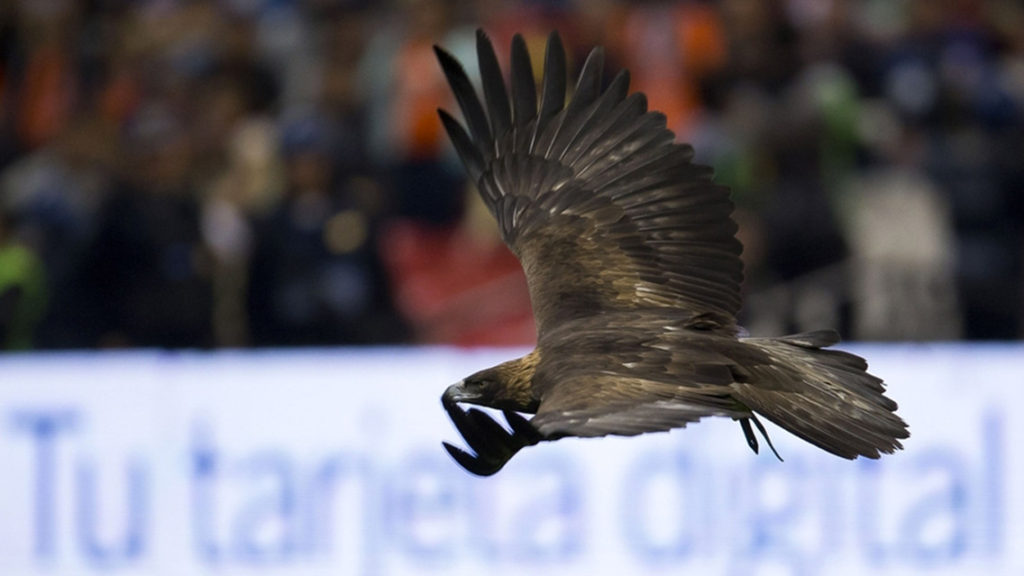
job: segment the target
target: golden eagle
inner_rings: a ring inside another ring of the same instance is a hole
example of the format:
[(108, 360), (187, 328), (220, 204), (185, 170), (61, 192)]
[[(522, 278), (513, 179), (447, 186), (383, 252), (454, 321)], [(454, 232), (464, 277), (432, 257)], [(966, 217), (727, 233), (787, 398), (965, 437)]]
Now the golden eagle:
[[(442, 109), (439, 114), (458, 155), (525, 271), (538, 334), (536, 348), (527, 355), (475, 373), (445, 390), (441, 402), (475, 455), (444, 442), (453, 459), (478, 476), (494, 474), (522, 447), (568, 436), (634, 435), (677, 428), (711, 415), (739, 420), (749, 446), (757, 453), (758, 443), (751, 422), (772, 446), (756, 413), (809, 442), (844, 459), (892, 453), (909, 434), (880, 378), (868, 373), (863, 358), (826, 348), (840, 341), (834, 331), (819, 331), (775, 338), (745, 338), (735, 320), (741, 305), (742, 264), (728, 189), (713, 183), (710, 168), (692, 163), (692, 147), (676, 143), (663, 114), (648, 110), (644, 94), (628, 92), (629, 74), (623, 69), (605, 88), (602, 82), (603, 50), (590, 51), (568, 104), (565, 48), (556, 32), (548, 40), (539, 96), (525, 42), (516, 34), (511, 45), (510, 91), (487, 35), (478, 30), (477, 47), (483, 102), (459, 62), (438, 46), (434, 49), (464, 117), (466, 128)], [(511, 431), (479, 409), (462, 410), (460, 401), (503, 410)], [(536, 414), (529, 421), (518, 413)]]

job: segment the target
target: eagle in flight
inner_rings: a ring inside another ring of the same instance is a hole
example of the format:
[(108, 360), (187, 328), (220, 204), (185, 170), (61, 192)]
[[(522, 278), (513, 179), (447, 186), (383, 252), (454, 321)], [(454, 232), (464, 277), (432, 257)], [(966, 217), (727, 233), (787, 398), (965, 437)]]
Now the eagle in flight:
[[(676, 142), (663, 114), (648, 110), (644, 94), (628, 92), (629, 74), (623, 69), (606, 87), (602, 80), (603, 52), (599, 46), (589, 53), (568, 103), (565, 49), (556, 32), (548, 40), (539, 95), (525, 41), (517, 34), (512, 41), (509, 90), (488, 36), (478, 30), (477, 49), (483, 101), (457, 60), (438, 46), (434, 49), (464, 118), (465, 127), (442, 109), (440, 118), (469, 175), (498, 224), (502, 238), (523, 264), (537, 327), (537, 347), (524, 356), (472, 374), (443, 392), (442, 404), (474, 454), (444, 442), (447, 452), (464, 468), (477, 475), (492, 475), (523, 447), (568, 436), (634, 435), (680, 428), (707, 416), (724, 416), (739, 421), (750, 448), (759, 450), (754, 425), (775, 452), (757, 414), (828, 452), (849, 459), (892, 453), (909, 434), (880, 378), (869, 373), (862, 357), (826, 348), (840, 341), (835, 331), (825, 330), (774, 338), (744, 338), (735, 318), (741, 306), (742, 264), (728, 189), (712, 182), (712, 169), (692, 163), (693, 148)], [(478, 409), (462, 410), (461, 402), (503, 410), (509, 429)]]

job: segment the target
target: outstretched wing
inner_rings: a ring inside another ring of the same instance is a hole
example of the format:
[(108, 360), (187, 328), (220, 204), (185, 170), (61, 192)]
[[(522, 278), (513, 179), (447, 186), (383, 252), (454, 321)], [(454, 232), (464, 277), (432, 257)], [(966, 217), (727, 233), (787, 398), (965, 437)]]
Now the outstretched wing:
[(666, 128), (664, 114), (648, 111), (644, 94), (628, 94), (629, 73), (622, 71), (602, 90), (603, 51), (596, 47), (587, 58), (571, 99), (566, 105), (566, 57), (557, 33), (549, 38), (539, 99), (525, 42), (517, 35), (511, 45), (511, 92), (507, 89), (492, 46), (484, 32), (478, 32), (477, 45), (484, 99), (483, 103), (459, 63), (441, 48), (435, 50), (460, 107), (468, 130), (442, 109), (441, 118), (458, 153), (498, 224), (504, 240), (520, 259), (526, 274), (539, 332), (568, 320), (598, 313), (643, 308), (669, 308), (687, 313), (686, 325), (733, 334), (741, 299), (742, 264), (727, 189), (711, 182), (711, 169), (691, 163), (692, 147), (674, 142), (674, 134)]

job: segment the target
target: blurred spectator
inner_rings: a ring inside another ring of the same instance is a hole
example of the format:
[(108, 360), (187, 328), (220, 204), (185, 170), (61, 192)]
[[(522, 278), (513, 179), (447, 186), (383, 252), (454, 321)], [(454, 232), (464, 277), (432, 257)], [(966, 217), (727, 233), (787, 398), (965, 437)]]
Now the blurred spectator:
[(403, 337), (402, 325), (390, 306), (390, 295), (377, 253), (378, 214), (376, 205), (379, 193), (369, 179), (337, 180), (329, 152), (333, 137), (328, 124), (319, 115), (308, 115), (292, 121), (283, 128), (282, 143), (287, 179), (283, 201), (257, 227), (257, 242), (253, 256), (250, 289), (250, 313), (253, 342), (258, 345), (303, 345), (358, 344), (396, 341)]
[(439, 104), (451, 101), (448, 87), (435, 61), (432, 45), (440, 44), (467, 55), (476, 54), (472, 28), (455, 28), (455, 3), (450, 0), (403, 0), (398, 18), (374, 36), (368, 46), (360, 68), (360, 82), (364, 88), (371, 130), (368, 134), (372, 160), (386, 170), (388, 183), (395, 192), (398, 214), (438, 224), (451, 224), (458, 218), (462, 208), (462, 168), (446, 159), (446, 137), (436, 113)]
[(33, 344), (34, 333), (45, 309), (46, 301), (46, 285), (42, 263), (32, 250), (18, 241), (14, 236), (13, 219), (6, 209), (0, 205), (0, 349), (12, 350), (29, 349)]
[(936, 187), (918, 173), (901, 167), (891, 167), (864, 174), (849, 192), (851, 219), (848, 227), (853, 257), (848, 284), (854, 309), (851, 329), (858, 338), (876, 340), (907, 340), (954, 339), (960, 336), (962, 328), (958, 320), (958, 298), (953, 281), (954, 241), (948, 204), (943, 203)]
[(13, 99), (15, 128), (21, 142), (28, 148), (36, 147), (48, 141), (58, 134), (71, 115), (77, 94), (74, 42), (78, 39), (77, 14), (71, 2), (49, 3), (24, 3), (21, 7), (21, 46), (18, 98)]
[(212, 174), (205, 191), (201, 223), (202, 233), (213, 258), (213, 321), (216, 344), (222, 346), (243, 346), (250, 343), (249, 322), (247, 308), (250, 258), (256, 241), (253, 220), (264, 214), (280, 201), (283, 188), (282, 163), (278, 156), (277, 133), (271, 119), (261, 116), (247, 116), (226, 135), (223, 164)]
[(63, 348), (93, 345), (94, 341), (87, 328), (96, 322), (94, 302), (83, 288), (82, 277), (91, 244), (102, 226), (100, 211), (110, 189), (112, 178), (111, 167), (115, 152), (111, 142), (114, 138), (108, 125), (97, 118), (82, 117), (73, 121), (50, 142), (19, 158), (0, 177), (0, 197), (19, 214), (16, 233), (32, 246), (43, 262), (51, 295), (47, 314), (37, 334), (36, 345), (46, 348)]
[[(728, 56), (725, 24), (721, 15), (712, 5), (702, 2), (646, 2), (630, 6), (622, 17), (621, 30), (614, 35), (622, 42), (617, 47), (625, 57), (621, 63), (630, 70), (633, 88), (648, 95), (650, 103), (666, 115), (669, 128), (685, 137), (690, 132), (691, 124), (700, 107), (699, 87), (701, 82), (721, 72)], [(750, 6), (761, 6), (763, 3), (745, 3)]]
[(91, 289), (100, 313), (96, 327), (98, 344), (102, 346), (198, 347), (213, 346), (211, 264), (210, 250), (202, 235), (199, 196), (194, 170), (196, 163), (192, 143), (179, 118), (165, 107), (154, 104), (140, 111), (129, 127), (126, 177), (115, 185), (99, 216), (100, 228), (90, 256), (85, 289)]

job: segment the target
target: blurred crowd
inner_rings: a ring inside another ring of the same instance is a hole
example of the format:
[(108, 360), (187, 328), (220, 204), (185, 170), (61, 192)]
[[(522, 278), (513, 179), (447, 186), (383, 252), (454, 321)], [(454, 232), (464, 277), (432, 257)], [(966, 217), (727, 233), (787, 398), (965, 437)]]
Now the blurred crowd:
[(537, 0), (520, 2), (436, 0), (0, 0), (0, 348), (219, 347), (402, 343), (529, 344), (535, 336), (522, 272), (466, 181), (437, 119), (436, 108), (454, 108), (430, 47), (436, 43), (474, 64), (474, 30), (481, 26), (492, 36), (504, 62), (512, 33), (523, 32), (537, 67), (550, 29), (561, 31), (576, 69), (592, 45), (606, 46), (608, 75), (624, 66), (681, 139), (733, 189), (746, 267), (744, 323), (752, 333), (777, 333), (837, 325), (847, 337), (879, 340), (1014, 339), (1024, 331), (1024, 8), (1018, 0), (729, 0), (713, 1)]

